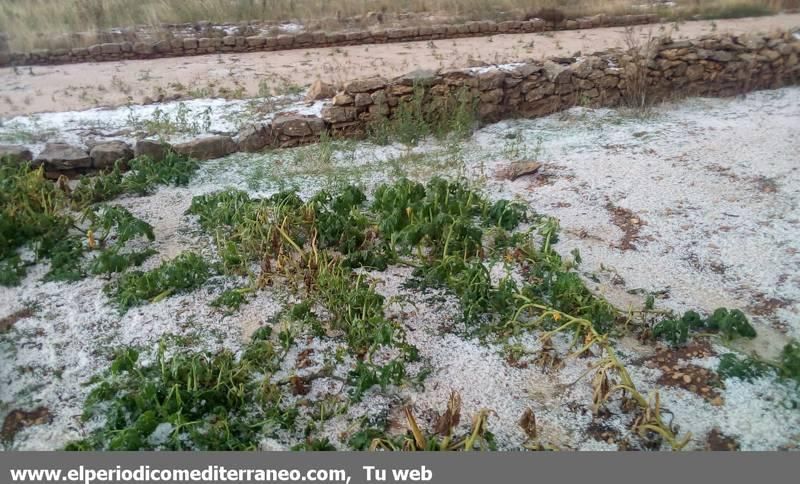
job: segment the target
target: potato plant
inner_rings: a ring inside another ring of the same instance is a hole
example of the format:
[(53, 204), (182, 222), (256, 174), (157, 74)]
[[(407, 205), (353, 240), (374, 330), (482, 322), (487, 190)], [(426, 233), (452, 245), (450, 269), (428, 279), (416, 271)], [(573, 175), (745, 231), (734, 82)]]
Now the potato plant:
[[(664, 419), (658, 392), (647, 394), (638, 389), (608, 337), (628, 331), (631, 319), (588, 289), (576, 271), (581, 254), (566, 259), (555, 250), (559, 229), (557, 220), (531, 213), (526, 207), (508, 200), (491, 201), (463, 182), (435, 178), (424, 184), (404, 179), (377, 187), (371, 197), (358, 187), (348, 186), (334, 192), (322, 191), (305, 200), (292, 190), (259, 199), (233, 189), (195, 197), (188, 211), (215, 243), (220, 263), (211, 265), (196, 253), (186, 253), (148, 272), (126, 271), (106, 289), (121, 310), (199, 288), (215, 273), (243, 276), (249, 283), (225, 291), (211, 303), (233, 313), (255, 292), (278, 283), (301, 302), (287, 307), (273, 322), (262, 328), (238, 356), (226, 353), (214, 355), (178, 349), (171, 357), (161, 350), (155, 365), (141, 365), (131, 354), (114, 363), (87, 403), (87, 413), (105, 415), (106, 427), (74, 448), (171, 448), (250, 449), (277, 427), (307, 436), (297, 450), (326, 450), (331, 442), (313, 437), (313, 422), (303, 429), (293, 427), (297, 410), (280, 405), (282, 395), (306, 391), (304, 380), (271, 378), (286, 355), (305, 337), (331, 341), (347, 352), (352, 365), (342, 387), (351, 402), (357, 402), (372, 390), (412, 384), (407, 365), (418, 359), (417, 349), (408, 343), (402, 323), (386, 317), (385, 299), (374, 290), (369, 273), (400, 264), (416, 268), (408, 285), (420, 291), (437, 286), (457, 297), (466, 331), (485, 340), (504, 343), (512, 336), (533, 330), (547, 342), (556, 333), (572, 334), (572, 356), (591, 353), (598, 357), (592, 365), (593, 411), (597, 412), (616, 397), (632, 416), (631, 431), (649, 445), (654, 441), (680, 450), (691, 436), (679, 436), (676, 426)], [(437, 438), (423, 434), (411, 413), (407, 415), (409, 433), (402, 438), (390, 437), (367, 425), (351, 441), (352, 447), (391, 450), (464, 450), (493, 448), (486, 412), (475, 418), (473, 430), (468, 436)], [(676, 344), (689, 338), (689, 328), (717, 332), (723, 340), (754, 333), (740, 311), (719, 309), (706, 319), (691, 311), (680, 318), (653, 309), (649, 310), (656, 319), (653, 334)], [(91, 211), (101, 245), (115, 232), (119, 241), (148, 235), (147, 228), (120, 211)], [(225, 395), (219, 406), (192, 405), (192, 419), (183, 422), (184, 403), (222, 390)], [(493, 282), (490, 266), (505, 263), (513, 272)], [(135, 388), (150, 388), (144, 405)], [(169, 426), (169, 440), (153, 438)], [(792, 352), (783, 366), (793, 369)], [(389, 349), (393, 357), (375, 359)], [(158, 410), (147, 414), (148, 404)]]

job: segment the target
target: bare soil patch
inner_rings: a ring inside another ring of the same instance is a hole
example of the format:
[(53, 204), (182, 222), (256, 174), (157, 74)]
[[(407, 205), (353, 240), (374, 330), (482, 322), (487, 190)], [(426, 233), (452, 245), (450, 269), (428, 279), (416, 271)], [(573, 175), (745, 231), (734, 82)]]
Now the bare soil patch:
[(30, 317), (34, 314), (33, 310), (27, 307), (15, 312), (7, 316), (0, 319), (0, 334), (4, 333), (8, 331), (13, 327), (15, 323), (22, 319)]
[(5, 417), (2, 429), (2, 439), (5, 441), (12, 441), (17, 432), (28, 427), (36, 425), (42, 425), (50, 422), (52, 417), (50, 411), (45, 407), (40, 407), (32, 411), (14, 410)]

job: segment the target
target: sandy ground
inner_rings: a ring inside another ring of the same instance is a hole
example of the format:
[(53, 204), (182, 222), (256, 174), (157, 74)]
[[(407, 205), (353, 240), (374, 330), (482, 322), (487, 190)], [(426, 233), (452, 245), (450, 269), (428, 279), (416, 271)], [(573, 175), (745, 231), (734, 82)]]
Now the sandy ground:
[[(425, 179), (435, 175), (465, 176), (493, 198), (518, 198), (535, 211), (560, 218), (563, 234), (556, 248), (566, 256), (577, 247), (583, 258), (581, 272), (594, 288), (620, 307), (641, 306), (646, 292), (658, 293), (657, 308), (708, 312), (720, 306), (743, 309), (760, 333), (754, 341), (729, 347), (713, 342), (702, 357), (685, 356), (676, 364), (715, 369), (719, 355), (732, 349), (772, 357), (789, 338), (800, 338), (800, 221), (797, 216), (800, 199), (800, 88), (787, 88), (728, 99), (694, 99), (660, 107), (643, 119), (617, 110), (577, 108), (541, 119), (509, 121), (487, 126), (458, 146), (429, 141), (412, 149), (398, 145), (383, 147), (349, 141), (337, 145), (332, 162), (322, 163), (318, 146), (230, 157), (205, 163), (188, 188), (165, 188), (148, 197), (125, 197), (116, 201), (155, 227), (157, 256), (147, 262), (148, 269), (188, 248), (212, 257), (210, 242), (184, 212), (193, 196), (231, 186), (261, 196), (296, 185), (305, 197), (323, 187), (354, 182), (373, 189), (377, 183), (402, 175)], [(233, 316), (223, 317), (207, 305), (231, 281), (214, 280), (198, 291), (139, 307), (120, 317), (101, 290), (106, 281), (94, 277), (72, 284), (39, 282), (47, 267), (38, 266), (18, 288), (0, 288), (0, 319), (35, 302), (37, 309), (0, 338), (0, 416), (14, 409), (49, 408), (53, 421), (19, 431), (10, 449), (56, 449), (92, 428), (78, 419), (88, 388), (81, 385), (106, 366), (113, 348), (129, 344), (152, 348), (162, 336), (194, 337), (194, 349), (239, 348), (244, 338), (291, 299), (280, 290), (263, 291)], [(613, 404), (608, 419), (592, 420), (590, 379), (577, 380), (594, 359), (568, 359), (561, 371), (547, 372), (534, 365), (511, 365), (499, 348), (462, 336), (451, 297), (429, 299), (401, 286), (409, 270), (392, 267), (384, 273), (372, 273), (377, 290), (391, 299), (386, 315), (403, 322), (409, 338), (433, 372), (423, 385), (374, 390), (361, 402), (319, 428), (335, 444), (355, 419), (395, 415), (401, 404), (412, 404), (422, 425), (429, 426), (452, 390), (462, 393), (465, 416), (487, 407), (494, 412), (488, 423), (501, 449), (520, 449), (526, 438), (516, 422), (527, 408), (536, 412), (542, 441), (563, 449), (614, 450), (598, 428), (618, 441), (629, 436), (630, 417)], [(659, 388), (662, 405), (671, 412), (681, 435), (692, 432), (690, 448), (703, 449), (712, 429), (735, 440), (744, 449), (796, 448), (800, 443), (797, 390), (766, 377), (750, 382), (728, 379), (716, 399), (704, 398), (686, 389), (657, 383), (663, 372), (659, 365), (648, 364), (654, 349), (625, 337), (615, 343), (642, 392)], [(337, 344), (310, 338), (304, 343), (315, 348), (315, 360), (309, 368), (297, 368), (291, 353), (282, 374), (315, 372)], [(544, 164), (538, 175), (511, 182), (497, 177), (511, 163), (536, 158)], [(338, 379), (316, 379), (308, 399), (342, 396)], [(264, 448), (282, 449), (302, 439), (302, 435), (283, 434), (262, 443)], [(541, 348), (533, 333), (513, 340), (531, 354)], [(567, 352), (567, 339), (557, 338), (553, 342), (561, 355)], [(353, 361), (347, 360), (336, 368), (336, 375), (344, 375)]]
[[(535, 34), (504, 35), (459, 39), (273, 52), (202, 56), (148, 60), (0, 69), (0, 117), (28, 113), (71, 110), (140, 103), (147, 98), (158, 100), (160, 96), (208, 97), (228, 89), (227, 97), (263, 95), (266, 89), (279, 92), (310, 84), (315, 79), (336, 82), (375, 75), (394, 76), (422, 68), (468, 67), (482, 63), (500, 63), (524, 59), (592, 52), (625, 45), (625, 28), (601, 28), (588, 30)], [(739, 33), (800, 27), (800, 14), (743, 19), (689, 22), (635, 27), (638, 36), (670, 34), (675, 38), (695, 37), (716, 31)]]

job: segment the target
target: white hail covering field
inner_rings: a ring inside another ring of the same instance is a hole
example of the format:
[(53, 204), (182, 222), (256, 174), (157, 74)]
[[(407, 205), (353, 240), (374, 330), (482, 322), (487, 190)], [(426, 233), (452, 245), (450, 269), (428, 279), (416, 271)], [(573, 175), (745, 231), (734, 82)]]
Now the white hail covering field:
[[(565, 256), (578, 247), (583, 258), (581, 271), (590, 287), (621, 308), (642, 306), (645, 292), (658, 294), (657, 308), (708, 312), (720, 306), (743, 309), (760, 335), (734, 348), (774, 358), (786, 341), (800, 336), (800, 88), (787, 88), (728, 99), (693, 99), (659, 107), (643, 119), (617, 110), (576, 108), (543, 119), (507, 121), (487, 126), (459, 145), (429, 141), (411, 149), (398, 144), (382, 147), (363, 142), (337, 142), (328, 163), (320, 145), (260, 154), (240, 154), (204, 163), (188, 188), (162, 188), (148, 197), (125, 196), (114, 201), (154, 226), (158, 253), (145, 264), (147, 270), (189, 248), (216, 258), (212, 242), (186, 212), (193, 196), (233, 186), (260, 197), (294, 185), (306, 196), (331, 185), (356, 182), (368, 189), (402, 175), (421, 180), (436, 176), (464, 177), (492, 198), (513, 198), (526, 202), (531, 210), (560, 218), (562, 235), (556, 248)], [(34, 302), (38, 309), (0, 337), (0, 416), (16, 409), (49, 408), (53, 421), (19, 431), (10, 449), (56, 450), (100, 423), (79, 421), (88, 387), (83, 384), (107, 366), (113, 349), (125, 345), (142, 346), (148, 358), (164, 335), (191, 337), (193, 349), (240, 349), (247, 337), (293, 298), (278, 287), (262, 291), (236, 313), (226, 316), (207, 304), (236, 281), (220, 276), (196, 291), (134, 308), (121, 317), (102, 290), (107, 281), (93, 276), (76, 283), (39, 282), (47, 267), (33, 269), (18, 288), (0, 288), (0, 319)], [(562, 370), (548, 373), (533, 365), (523, 368), (510, 365), (500, 349), (459, 335), (458, 310), (452, 297), (428, 298), (401, 287), (411, 270), (397, 267), (373, 273), (377, 291), (391, 298), (387, 315), (399, 319), (432, 372), (421, 387), (374, 389), (361, 402), (324, 424), (322, 434), (341, 447), (339, 437), (355, 419), (398, 413), (402, 403), (411, 403), (423, 424), (431, 424), (425, 417), (444, 408), (451, 390), (461, 392), (466, 416), (486, 407), (494, 411), (488, 421), (500, 449), (519, 449), (526, 437), (517, 422), (528, 407), (535, 411), (542, 439), (566, 449), (615, 450), (592, 426), (590, 377), (577, 381), (592, 359), (569, 359)], [(656, 384), (663, 369), (648, 362), (655, 350), (628, 337), (615, 343), (641, 390), (660, 389), (662, 405), (674, 415), (674, 423), (695, 437), (689, 448), (702, 448), (712, 428), (736, 440), (744, 450), (792, 448), (800, 444), (800, 412), (796, 410), (797, 390), (766, 377), (752, 382), (727, 380), (717, 400), (705, 399), (681, 388)], [(313, 374), (337, 345), (312, 338), (293, 347), (292, 353), (312, 346), (311, 366), (295, 369), (295, 353), (288, 354), (280, 374)], [(537, 174), (511, 182), (498, 175), (513, 162), (535, 159), (544, 164)], [(304, 398), (314, 400), (342, 390), (339, 379), (319, 377)], [(629, 417), (621, 412), (602, 422), (605, 430), (621, 437), (629, 431)], [(293, 434), (263, 441), (264, 449), (284, 449), (302, 439)], [(540, 345), (533, 333), (513, 341), (534, 352)], [(688, 362), (714, 370), (718, 359), (714, 354)], [(353, 362), (348, 356), (333, 375), (344, 376)], [(567, 352), (567, 338), (554, 338), (559, 352)], [(711, 353), (730, 351), (714, 342)], [(499, 264), (491, 272), (499, 278), (505, 269)]]

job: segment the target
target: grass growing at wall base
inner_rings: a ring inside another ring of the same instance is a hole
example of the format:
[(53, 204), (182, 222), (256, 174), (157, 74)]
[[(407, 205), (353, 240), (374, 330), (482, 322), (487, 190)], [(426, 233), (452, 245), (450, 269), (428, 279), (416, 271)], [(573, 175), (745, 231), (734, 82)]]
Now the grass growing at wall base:
[(477, 107), (479, 98), (467, 88), (461, 88), (445, 96), (432, 96), (425, 87), (418, 84), (413, 87), (413, 93), (400, 98), (398, 106), (391, 111), (391, 116), (377, 114), (368, 122), (367, 131), (370, 139), (377, 144), (382, 145), (395, 141), (411, 146), (415, 146), (426, 137), (433, 135), (440, 139), (450, 138), (457, 140), (465, 138), (471, 134), (477, 123)]

